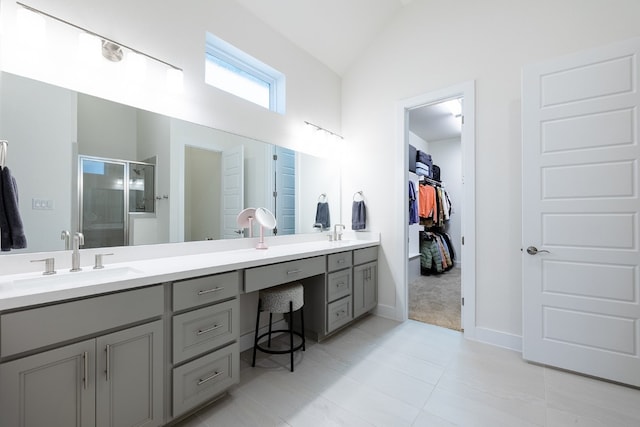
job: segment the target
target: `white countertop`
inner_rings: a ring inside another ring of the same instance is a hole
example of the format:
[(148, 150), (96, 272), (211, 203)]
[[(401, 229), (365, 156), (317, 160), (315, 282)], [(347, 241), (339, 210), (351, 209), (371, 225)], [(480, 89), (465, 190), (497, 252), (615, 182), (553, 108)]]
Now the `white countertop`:
[(324, 240), (309, 241), (272, 245), (268, 249), (260, 250), (253, 248), (234, 249), (177, 256), (169, 256), (109, 264), (105, 258), (105, 268), (101, 270), (93, 270), (89, 267), (83, 267), (83, 271), (72, 273), (65, 269), (52, 276), (43, 276), (41, 272), (34, 272), (6, 275), (0, 275), (0, 311), (23, 308), (29, 306), (123, 290), (178, 280), (299, 259), (379, 245), (379, 239), (371, 240), (358, 239), (332, 242)]

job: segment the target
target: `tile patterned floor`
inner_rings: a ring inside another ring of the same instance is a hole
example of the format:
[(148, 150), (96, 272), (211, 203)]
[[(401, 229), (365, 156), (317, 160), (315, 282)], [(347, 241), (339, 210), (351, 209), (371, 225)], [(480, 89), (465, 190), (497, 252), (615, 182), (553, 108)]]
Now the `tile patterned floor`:
[(523, 362), (519, 353), (467, 340), (458, 332), (413, 321), (399, 323), (374, 316), (368, 316), (340, 334), (321, 343), (308, 343), (306, 352), (297, 354), (294, 374), (288, 371), (288, 356), (259, 356), (256, 369), (250, 366), (251, 352), (241, 354), (241, 383), (233, 388), (228, 396), (181, 423), (179, 427), (256, 426), (432, 426), (436, 427), (453, 426), (545, 426), (549, 427), (580, 426), (596, 427), (640, 426), (640, 390), (625, 387)]

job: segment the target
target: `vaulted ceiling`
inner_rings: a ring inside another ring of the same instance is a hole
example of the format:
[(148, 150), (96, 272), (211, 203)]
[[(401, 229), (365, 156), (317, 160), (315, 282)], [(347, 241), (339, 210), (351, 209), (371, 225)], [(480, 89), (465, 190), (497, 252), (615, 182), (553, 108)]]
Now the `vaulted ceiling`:
[[(306, 51), (339, 75), (343, 75), (351, 65), (404, 6), (413, 0), (235, 0), (248, 10), (302, 49)], [(410, 130), (425, 140), (430, 141), (456, 137), (461, 134), (450, 113), (435, 105), (421, 108), (410, 113)]]
[(243, 6), (270, 26), (304, 50), (308, 52), (338, 74), (343, 75), (351, 64), (403, 6), (413, 0), (243, 0), (236, 0)]

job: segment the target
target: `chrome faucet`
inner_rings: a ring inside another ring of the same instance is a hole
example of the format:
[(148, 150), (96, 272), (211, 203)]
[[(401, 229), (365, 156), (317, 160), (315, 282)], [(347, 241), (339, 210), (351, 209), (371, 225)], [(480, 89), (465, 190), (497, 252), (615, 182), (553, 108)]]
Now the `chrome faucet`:
[(72, 263), (72, 267), (69, 271), (74, 272), (81, 271), (80, 264), (80, 256), (79, 249), (80, 245), (84, 245), (84, 235), (80, 232), (76, 232), (73, 237), (73, 244)]
[(67, 250), (71, 249), (70, 244), (70, 232), (67, 230), (62, 230), (61, 235), (61, 240), (63, 240), (65, 244), (65, 250)]
[[(336, 240), (342, 240), (342, 231), (344, 231), (345, 227), (345, 225), (341, 224), (335, 224), (334, 227), (333, 238), (334, 242)], [(340, 233), (337, 232), (337, 228), (340, 227), (341, 227), (341, 229)]]

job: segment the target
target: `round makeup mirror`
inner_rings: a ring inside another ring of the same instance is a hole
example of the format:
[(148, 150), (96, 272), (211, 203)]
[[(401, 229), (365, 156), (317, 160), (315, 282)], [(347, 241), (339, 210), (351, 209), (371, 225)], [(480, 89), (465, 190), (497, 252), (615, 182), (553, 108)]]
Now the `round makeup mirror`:
[(272, 213), (268, 209), (260, 207), (255, 210), (255, 217), (260, 226), (260, 236), (258, 244), (256, 247), (258, 249), (267, 249), (268, 247), (264, 242), (264, 228), (273, 229), (275, 228), (277, 223), (276, 219)]
[(256, 208), (246, 208), (239, 213), (237, 217), (237, 223), (241, 230), (239, 233), (243, 233), (244, 229), (248, 228), (249, 232), (248, 237), (253, 237), (253, 222), (255, 219)]

